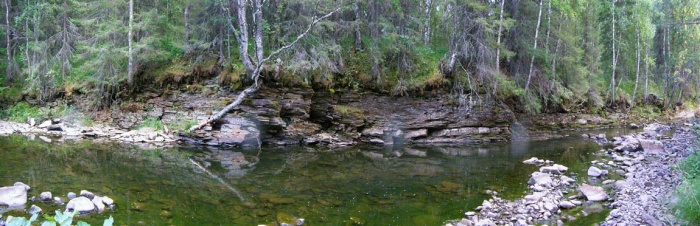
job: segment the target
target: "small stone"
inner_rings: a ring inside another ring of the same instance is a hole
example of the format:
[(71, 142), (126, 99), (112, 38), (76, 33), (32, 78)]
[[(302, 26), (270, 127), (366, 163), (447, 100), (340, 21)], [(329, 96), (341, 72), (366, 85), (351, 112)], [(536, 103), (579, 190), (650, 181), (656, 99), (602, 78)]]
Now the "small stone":
[(472, 211), (468, 212), (467, 213), (466, 211), (465, 216), (470, 217), (475, 215), (476, 213)]
[(76, 193), (72, 192), (70, 192), (67, 194), (67, 198), (70, 200), (71, 200), (77, 197)]
[(588, 169), (587, 174), (589, 176), (594, 177), (598, 177), (602, 175), (604, 173), (599, 168), (592, 166)]
[(608, 199), (608, 196), (604, 189), (600, 187), (588, 185), (588, 184), (583, 183), (580, 188), (581, 192), (585, 195), (588, 200), (593, 201), (604, 201)]
[(114, 200), (108, 197), (109, 196), (103, 196), (105, 197), (101, 197), (102, 201), (105, 205), (110, 206), (114, 205)]
[(42, 192), (40, 195), (40, 196), (39, 200), (43, 202), (47, 202), (52, 201), (53, 198), (52, 193), (47, 191), (48, 192)]
[(90, 213), (91, 212), (95, 210), (95, 206), (93, 202), (89, 199), (86, 197), (82, 197), (82, 196), (73, 199), (69, 201), (66, 207), (66, 210), (71, 211), (77, 211), (82, 214)]
[(33, 205), (27, 210), (27, 214), (32, 215), (36, 214), (40, 214), (42, 213), (42, 209), (39, 207), (35, 205)]
[(576, 205), (569, 201), (563, 201), (559, 203), (559, 205), (561, 208), (568, 209), (575, 207)]
[(62, 205), (64, 204), (63, 200), (59, 197), (54, 197), (53, 199), (54, 203), (58, 205)]

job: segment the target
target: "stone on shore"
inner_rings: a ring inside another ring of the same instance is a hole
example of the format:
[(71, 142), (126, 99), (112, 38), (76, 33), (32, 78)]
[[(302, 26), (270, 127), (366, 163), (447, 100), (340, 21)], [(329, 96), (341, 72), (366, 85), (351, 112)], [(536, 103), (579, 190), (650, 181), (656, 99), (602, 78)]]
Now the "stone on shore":
[(604, 201), (608, 199), (608, 195), (602, 187), (592, 186), (585, 183), (583, 183), (579, 188), (580, 190), (589, 201)]
[(529, 181), (528, 180), (528, 184), (537, 186), (537, 185), (545, 187), (551, 187), (553, 183), (553, 181), (549, 174), (545, 173), (537, 172), (533, 172)]
[(604, 171), (594, 166), (592, 166), (588, 169), (587, 174), (589, 176), (594, 177), (598, 177), (602, 175), (604, 175)]
[(77, 211), (81, 214), (84, 214), (89, 213), (95, 210), (95, 206), (93, 202), (88, 198), (83, 196), (72, 199), (72, 200), (69, 201), (66, 207), (66, 210), (71, 211)]
[(52, 201), (53, 198), (52, 193), (47, 191), (48, 192), (42, 192), (39, 197), (40, 197), (39, 200), (43, 202), (47, 202)]
[(11, 208), (16, 207), (20, 207), (24, 206), (27, 202), (27, 191), (28, 186), (23, 186), (14, 186), (0, 187), (0, 205), (4, 205)]

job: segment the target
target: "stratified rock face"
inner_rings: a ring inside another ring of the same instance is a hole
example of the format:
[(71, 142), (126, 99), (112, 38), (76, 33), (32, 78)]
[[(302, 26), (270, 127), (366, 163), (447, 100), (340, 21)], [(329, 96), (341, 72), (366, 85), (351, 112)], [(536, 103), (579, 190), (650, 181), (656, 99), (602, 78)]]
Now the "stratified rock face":
[(608, 199), (608, 195), (602, 187), (593, 186), (583, 183), (580, 187), (581, 192), (584, 194), (589, 201), (604, 201)]
[(0, 187), (0, 205), (5, 205), (9, 207), (20, 207), (24, 206), (27, 202), (27, 191), (26, 187), (22, 186), (8, 186), (6, 187)]
[(228, 146), (249, 147), (255, 147), (259, 146), (260, 137), (260, 133), (255, 122), (249, 118), (239, 117), (226, 117), (218, 120), (214, 126), (219, 128), (219, 133), (213, 133), (213, 138), (216, 139), (209, 142), (216, 142), (220, 145)]

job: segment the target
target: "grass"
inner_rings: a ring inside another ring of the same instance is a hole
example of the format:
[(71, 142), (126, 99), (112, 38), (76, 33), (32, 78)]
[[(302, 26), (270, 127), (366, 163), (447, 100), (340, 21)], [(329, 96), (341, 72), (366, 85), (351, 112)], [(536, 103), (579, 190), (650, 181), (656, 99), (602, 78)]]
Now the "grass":
[(166, 125), (169, 129), (169, 130), (180, 133), (188, 133), (188, 129), (193, 126), (197, 124), (198, 122), (197, 120), (193, 119), (182, 119), (184, 116), (180, 115), (177, 116), (183, 120), (178, 120), (174, 122), (168, 123)]
[(358, 108), (352, 106), (340, 105), (333, 105), (334, 110), (340, 114), (345, 117), (350, 117), (365, 118), (365, 116), (362, 110)]
[[(679, 198), (678, 203), (673, 207), (675, 208), (677, 217), (678, 217), (687, 221), (689, 225), (700, 225), (700, 156), (697, 149), (695, 153), (689, 156), (682, 162), (677, 165), (676, 169), (683, 173), (683, 181), (678, 188), (676, 192)], [(700, 130), (698, 127), (692, 127), (697, 135)]]
[(149, 116), (145, 118), (144, 119), (138, 127), (139, 128), (144, 128), (146, 127), (153, 128), (157, 131), (160, 131), (164, 129), (163, 124), (158, 118)]

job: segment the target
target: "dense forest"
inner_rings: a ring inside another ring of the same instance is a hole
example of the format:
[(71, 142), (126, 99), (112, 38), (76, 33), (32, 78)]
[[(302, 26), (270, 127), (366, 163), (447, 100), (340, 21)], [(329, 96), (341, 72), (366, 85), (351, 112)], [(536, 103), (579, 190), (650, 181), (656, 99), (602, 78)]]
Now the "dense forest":
[[(507, 104), (519, 111), (529, 113), (615, 110), (624, 112), (639, 104), (664, 108), (698, 100), (700, 60), (700, 0), (370, 0), (364, 1), (290, 0), (190, 0), (3, 0), (0, 61), (0, 86), (2, 106), (26, 99), (41, 102), (68, 95), (87, 95), (94, 109), (103, 109), (150, 85), (167, 89), (170, 85), (199, 83), (207, 76), (218, 76), (219, 85), (239, 90), (256, 82), (248, 65), (254, 64), (268, 84), (288, 86), (307, 86), (333, 93), (366, 90), (400, 96), (421, 96), (439, 92), (451, 93), (456, 99), (487, 104)], [(306, 37), (296, 39), (308, 29)], [(262, 37), (250, 42), (247, 37)]]

